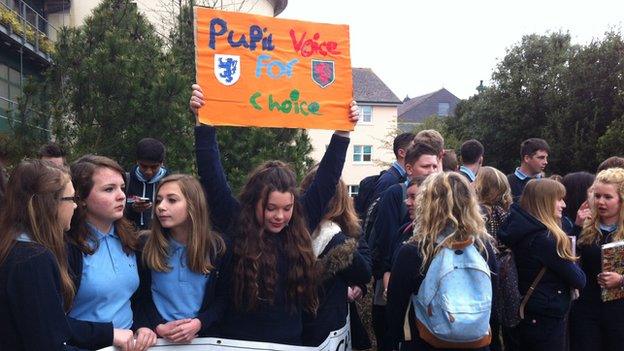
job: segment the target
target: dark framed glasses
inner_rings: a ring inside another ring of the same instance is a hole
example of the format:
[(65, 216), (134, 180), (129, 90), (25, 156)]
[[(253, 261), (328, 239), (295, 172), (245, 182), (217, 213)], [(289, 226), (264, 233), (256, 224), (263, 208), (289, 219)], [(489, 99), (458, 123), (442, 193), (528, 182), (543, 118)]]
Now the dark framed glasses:
[(63, 201), (70, 201), (76, 203), (78, 202), (79, 198), (78, 196), (72, 196), (70, 197), (61, 197), (60, 200)]

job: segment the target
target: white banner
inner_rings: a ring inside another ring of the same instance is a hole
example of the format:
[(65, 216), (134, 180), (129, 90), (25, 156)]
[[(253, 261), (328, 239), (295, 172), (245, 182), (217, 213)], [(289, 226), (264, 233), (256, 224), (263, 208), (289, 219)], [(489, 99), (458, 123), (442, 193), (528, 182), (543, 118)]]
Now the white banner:
[[(216, 338), (196, 338), (189, 344), (176, 344), (170, 343), (162, 339), (158, 339), (157, 344), (149, 350), (155, 349), (158, 351), (197, 351), (201, 350), (220, 351), (233, 351), (231, 350), (248, 351), (351, 351), (351, 339), (349, 318), (347, 318), (347, 322), (345, 326), (338, 330), (331, 332), (327, 339), (318, 347), (308, 347), (271, 343), (235, 340)], [(113, 346), (101, 349), (99, 351), (115, 351), (118, 349)]]

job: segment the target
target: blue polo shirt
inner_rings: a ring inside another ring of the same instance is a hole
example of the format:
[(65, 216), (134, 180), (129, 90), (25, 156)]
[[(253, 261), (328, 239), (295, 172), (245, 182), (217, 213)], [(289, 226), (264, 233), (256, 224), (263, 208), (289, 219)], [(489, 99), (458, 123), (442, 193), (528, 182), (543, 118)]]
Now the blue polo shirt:
[(516, 177), (520, 180), (524, 180), (527, 178), (536, 179), (540, 179), (542, 178), (542, 174), (540, 173), (538, 174), (534, 177), (529, 177), (531, 176), (524, 174), (522, 171), (521, 172), (519, 167), (517, 167), (514, 173)]
[(459, 170), (461, 172), (465, 175), (466, 175), (470, 182), (474, 182), (476, 179), (476, 174), (470, 169), (462, 165)]
[(210, 278), (210, 274), (205, 274), (193, 272), (188, 266), (187, 246), (180, 243), (172, 238), (169, 238), (169, 256), (167, 260), (167, 265), (172, 269), (168, 272), (161, 272), (151, 271), (151, 276), (152, 280), (151, 287), (152, 295), (155, 306), (160, 314), (165, 320), (170, 321), (188, 318), (193, 318), (197, 316), (202, 305), (207, 284)]
[[(102, 233), (93, 226), (88, 224), (89, 229), (99, 243), (98, 249), (91, 255), (83, 254), (83, 265), (81, 283), (75, 297), (73, 305), (69, 313), (70, 317), (81, 320), (95, 322), (112, 322), (114, 327), (126, 329), (131, 328), (133, 323), (133, 315), (131, 307), (130, 298), (139, 286), (139, 278), (135, 253), (127, 254), (123, 251), (121, 240), (116, 234), (114, 224), (108, 233)], [(94, 245), (93, 238), (89, 244)]]

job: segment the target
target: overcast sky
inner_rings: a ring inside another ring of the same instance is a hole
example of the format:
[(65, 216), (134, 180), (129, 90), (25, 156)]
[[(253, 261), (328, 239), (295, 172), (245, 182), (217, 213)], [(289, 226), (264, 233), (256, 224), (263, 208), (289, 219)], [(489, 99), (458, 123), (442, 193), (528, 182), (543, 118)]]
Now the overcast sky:
[(329, 23), (350, 25), (351, 55), (352, 67), (370, 67), (391, 89), (401, 99), (426, 94), (444, 87), (461, 98), (467, 98), (474, 94), (481, 79), (488, 83), (497, 62), (505, 55), (506, 49), (519, 42), (524, 34), (570, 31), (574, 43), (587, 44), (594, 38), (602, 38), (605, 31), (610, 29), (621, 30), (624, 19), (624, 1), (620, 0), (567, 0), (527, 0), (521, 1), (487, 0), (289, 0), (287, 8), (277, 17)]

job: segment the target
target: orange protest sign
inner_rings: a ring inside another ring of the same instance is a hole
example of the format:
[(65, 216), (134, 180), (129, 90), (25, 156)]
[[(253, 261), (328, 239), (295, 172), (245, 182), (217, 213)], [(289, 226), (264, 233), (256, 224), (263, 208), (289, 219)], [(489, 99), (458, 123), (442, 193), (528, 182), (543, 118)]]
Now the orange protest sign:
[(349, 104), (352, 99), (352, 78), (349, 42), (349, 29), (347, 25), (334, 25), (279, 19), (263, 16), (214, 10), (201, 7), (194, 7), (197, 82), (203, 88), (206, 104), (199, 112), (200, 121), (207, 124), (220, 125), (328, 129), (333, 130), (353, 130), (353, 126), (348, 120)]

